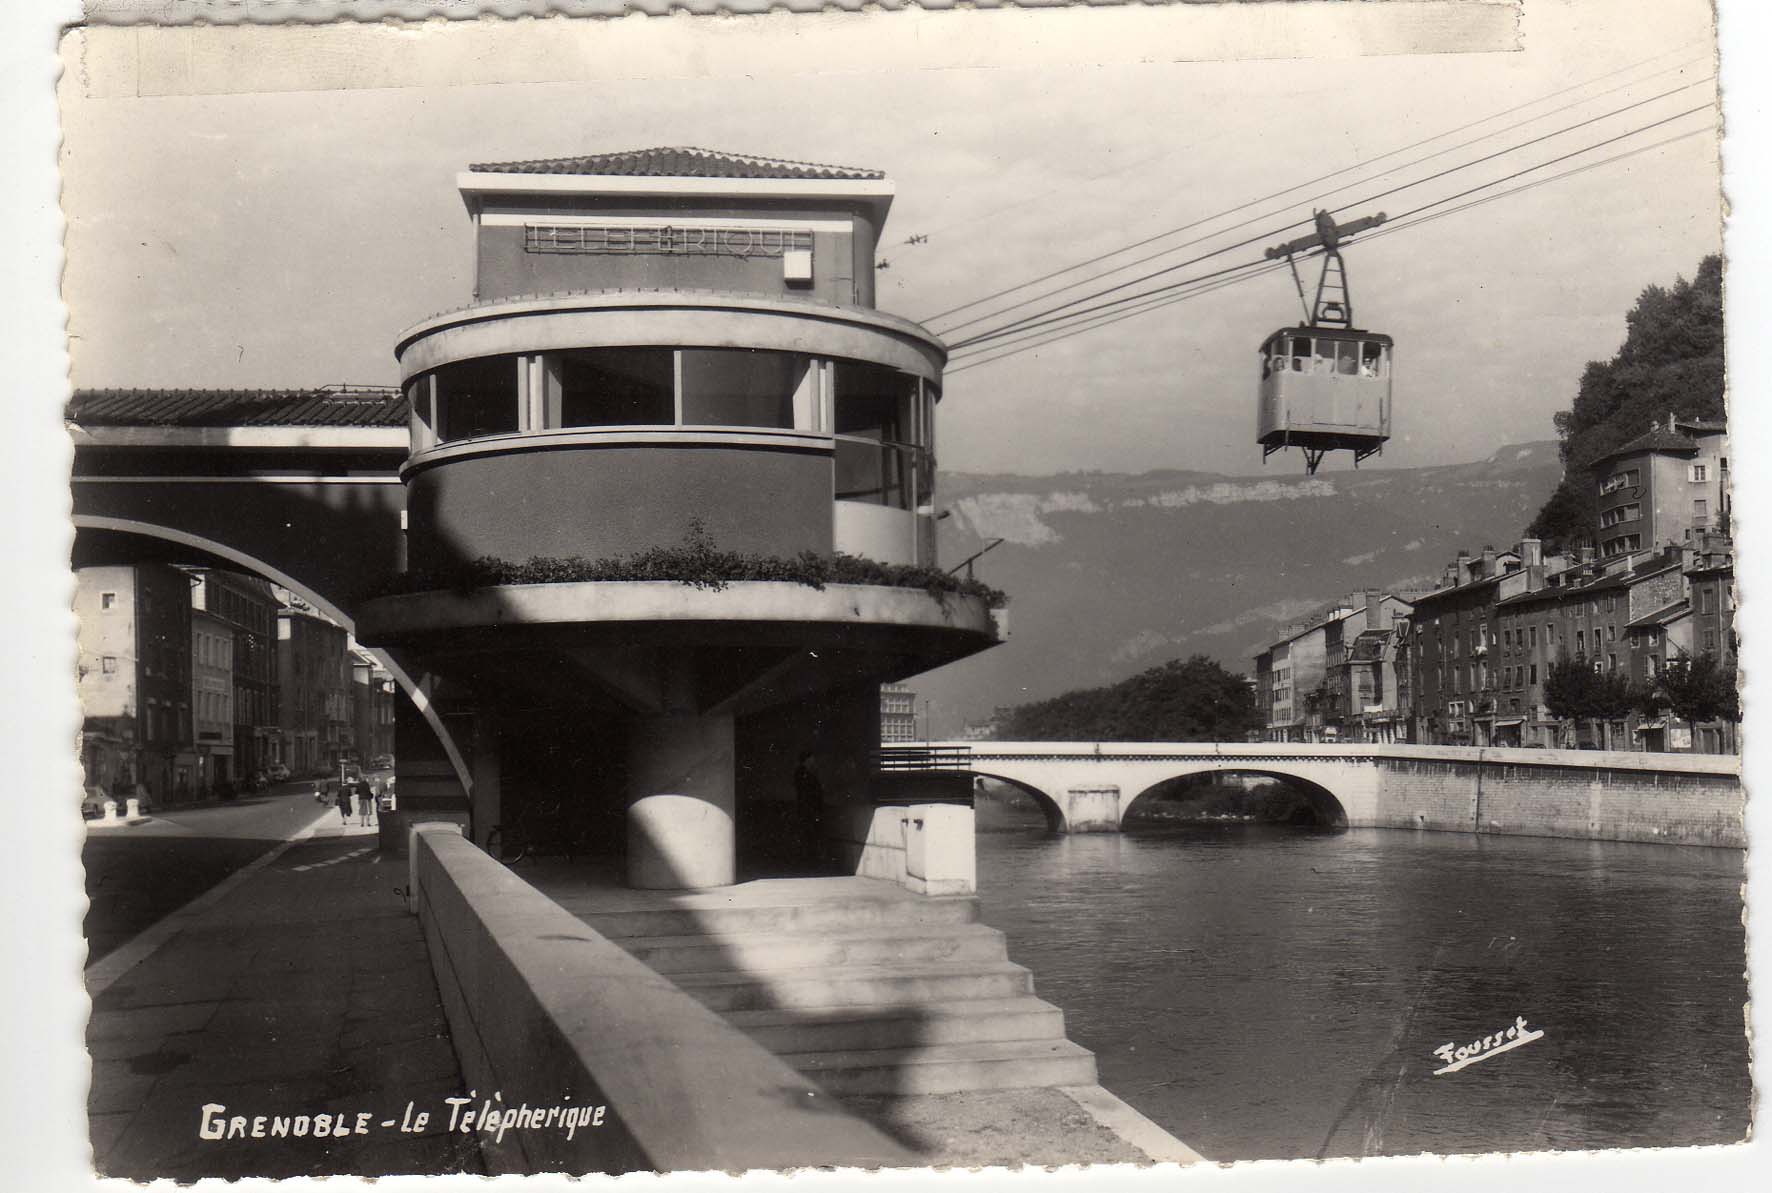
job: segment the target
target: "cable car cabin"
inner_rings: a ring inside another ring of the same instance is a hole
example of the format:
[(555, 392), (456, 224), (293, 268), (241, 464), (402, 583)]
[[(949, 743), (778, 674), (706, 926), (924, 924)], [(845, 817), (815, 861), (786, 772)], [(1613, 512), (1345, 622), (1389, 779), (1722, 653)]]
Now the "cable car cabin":
[(1308, 471), (1314, 473), (1326, 451), (1353, 450), (1356, 462), (1376, 453), (1390, 436), (1392, 339), (1385, 335), (1361, 330), (1302, 326), (1275, 331), (1261, 347), (1262, 371), (1258, 416), (1258, 440), (1266, 455), (1290, 446), (1305, 450)]

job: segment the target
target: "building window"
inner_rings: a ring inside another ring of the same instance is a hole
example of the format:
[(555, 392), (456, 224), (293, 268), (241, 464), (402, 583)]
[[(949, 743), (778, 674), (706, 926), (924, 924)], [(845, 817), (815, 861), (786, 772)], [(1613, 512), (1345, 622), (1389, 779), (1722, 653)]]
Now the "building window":
[(1576, 635), (1576, 639), (1577, 655), (1585, 654), (1586, 636), (1584, 630), (1577, 630)]
[(1691, 465), (1690, 474), (1691, 481), (1702, 483), (1708, 481), (1708, 466), (1703, 463), (1695, 463)]
[(1717, 633), (1714, 631), (1705, 631), (1703, 638), (1703, 652), (1715, 654), (1717, 646)]
[(674, 351), (665, 347), (629, 347), (572, 351), (545, 356), (545, 426), (568, 427), (627, 425), (672, 425), (676, 420)]
[(1536, 663), (1528, 665), (1528, 682), (1534, 685), (1538, 683), (1538, 667)]
[[(681, 421), (687, 425), (708, 425), (794, 428), (796, 405), (806, 412), (806, 424), (810, 425), (814, 375), (809, 358), (787, 353), (750, 351), (741, 349), (685, 349), (679, 353), (681, 385)], [(909, 379), (914, 393), (916, 380)]]
[(1616, 624), (1608, 624), (1606, 627), (1606, 641), (1611, 642), (1616, 640)]
[(1694, 526), (1700, 528), (1707, 527), (1709, 522), (1708, 511), (1708, 501), (1704, 499), (1694, 499), (1692, 506), (1692, 518)]
[(1602, 512), (1599, 519), (1599, 524), (1602, 529), (1610, 528), (1624, 522), (1638, 520), (1641, 515), (1641, 508), (1640, 503), (1630, 503), (1611, 508)]
[(520, 357), (502, 356), (457, 362), (440, 367), (434, 372), (439, 440), (446, 442), (516, 432), (518, 428), (518, 390)]
[(1607, 671), (1617, 671), (1617, 658), (1616, 654), (1607, 654)]
[(1639, 484), (1639, 471), (1635, 469), (1630, 469), (1613, 474), (1603, 483), (1600, 490), (1602, 495), (1609, 494), (1628, 487), (1633, 487)]
[(101, 663), (101, 667), (102, 673), (109, 674), (115, 673), (117, 669), (117, 658), (114, 656), (102, 656)]
[(108, 610), (114, 608), (117, 594), (114, 592), (103, 592), (101, 595), (101, 609)]
[(1538, 631), (1536, 626), (1528, 626), (1529, 644), (1532, 648), (1536, 648), (1538, 644)]

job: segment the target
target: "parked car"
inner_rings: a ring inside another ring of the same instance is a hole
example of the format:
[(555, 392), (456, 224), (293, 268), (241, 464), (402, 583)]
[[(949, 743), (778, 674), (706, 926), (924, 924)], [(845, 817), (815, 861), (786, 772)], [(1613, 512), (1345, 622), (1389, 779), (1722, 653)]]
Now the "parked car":
[(373, 757), (370, 764), (372, 769), (392, 769), (395, 761), (393, 754), (381, 754)]
[(283, 782), (289, 780), (291, 773), (287, 765), (280, 763), (276, 763), (269, 766), (265, 772), (270, 782)]

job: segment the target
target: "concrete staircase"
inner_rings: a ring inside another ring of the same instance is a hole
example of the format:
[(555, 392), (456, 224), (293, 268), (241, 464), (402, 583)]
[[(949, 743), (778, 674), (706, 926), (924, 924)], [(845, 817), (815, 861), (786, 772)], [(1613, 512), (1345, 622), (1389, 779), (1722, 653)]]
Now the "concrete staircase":
[(1062, 1010), (1033, 996), (1032, 974), (1008, 960), (1003, 934), (978, 922), (974, 897), (924, 897), (867, 879), (819, 880), (822, 898), (788, 880), (744, 884), (729, 895), (679, 898), (674, 906), (573, 907), (580, 918), (834, 1094), (920, 1094), (1029, 1087), (1095, 1085), (1095, 1056), (1065, 1038)]

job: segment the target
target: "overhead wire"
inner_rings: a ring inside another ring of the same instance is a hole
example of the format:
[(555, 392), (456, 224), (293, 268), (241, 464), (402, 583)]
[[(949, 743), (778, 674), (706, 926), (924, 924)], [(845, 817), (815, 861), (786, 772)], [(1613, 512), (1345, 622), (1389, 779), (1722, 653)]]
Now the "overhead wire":
[[(1239, 277), (1227, 278), (1194, 290), (1152, 298), (1133, 308), (1094, 318), (1083, 324), (1028, 333), (1027, 337), (1006, 351), (978, 350), (982, 355), (946, 369), (943, 374), (949, 376), (1027, 352), (1232, 285), (1236, 285), (1285, 267), (1283, 262), (1273, 262)], [(1445, 210), (1405, 218), (1363, 235), (1361, 240), (1368, 241), (1403, 231), (1631, 158), (1704, 134), (1707, 130), (1695, 129), (1642, 146), (1464, 203)]]
[[(1095, 298), (1099, 298), (1281, 234), (1309, 221), (1297, 220), (1251, 237), (1228, 244), (1191, 258), (1041, 310), (952, 344), (954, 351), (990, 341), (1022, 329), (1051, 321), (1048, 317)], [(1656, 101), (1714, 79), (1714, 75), (1558, 129), (1416, 179), (1369, 194), (1346, 205), (1358, 207), (1427, 184)], [(1644, 131), (1700, 111), (1714, 111), (1714, 104), (1703, 104), (1584, 147), (1495, 181), (1501, 182)]]
[[(922, 318), (921, 322), (932, 323), (1000, 297), (1139, 248), (1170, 236), (1176, 235), (1258, 204), (1352, 172), (1363, 170), (1394, 156), (1479, 126), (1642, 67), (1672, 54), (1685, 53), (1694, 43), (1688, 43), (1623, 67), (1532, 99), (1364, 160), (1282, 189), (1244, 202), (1226, 210), (1156, 234), (1084, 260)], [(1567, 104), (1446, 149), (1386, 171), (1393, 172), (1496, 135), (1548, 117), (1625, 89), (1636, 86), (1671, 71), (1684, 69), (1693, 62), (1705, 60), (1701, 57), (1685, 60), (1632, 81)], [(958, 325), (962, 327), (991, 316), (985, 315)], [(1115, 268), (1128, 268), (1138, 262), (1129, 262)], [(1312, 197), (1319, 198), (1336, 192), (1332, 190)], [(1149, 260), (1164, 253), (1158, 253), (1139, 260)], [(1059, 288), (1050, 293), (1061, 292), (1069, 286)], [(1177, 251), (1182, 245), (1164, 251)], [(1037, 301), (1037, 297), (1022, 302)]]

